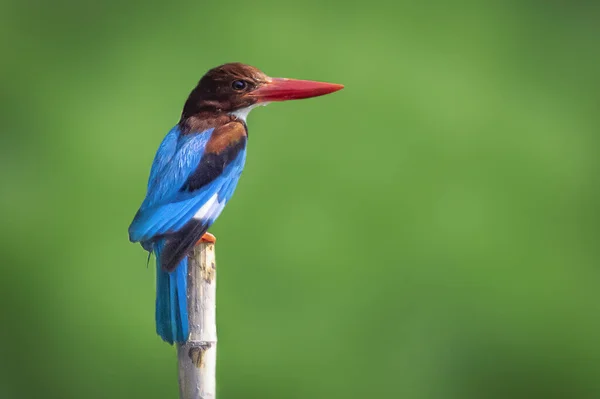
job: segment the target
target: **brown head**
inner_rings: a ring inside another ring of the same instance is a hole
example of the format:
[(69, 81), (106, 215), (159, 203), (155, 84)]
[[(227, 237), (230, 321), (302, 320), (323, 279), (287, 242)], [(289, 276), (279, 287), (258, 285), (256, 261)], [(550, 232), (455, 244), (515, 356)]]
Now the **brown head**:
[(208, 112), (214, 115), (224, 113), (234, 114), (243, 119), (254, 106), (261, 105), (274, 101), (281, 101), (314, 97), (334, 92), (342, 89), (343, 85), (294, 79), (271, 78), (255, 67), (239, 63), (228, 63), (212, 69), (205, 74), (188, 97), (182, 113), (182, 121), (201, 112)]

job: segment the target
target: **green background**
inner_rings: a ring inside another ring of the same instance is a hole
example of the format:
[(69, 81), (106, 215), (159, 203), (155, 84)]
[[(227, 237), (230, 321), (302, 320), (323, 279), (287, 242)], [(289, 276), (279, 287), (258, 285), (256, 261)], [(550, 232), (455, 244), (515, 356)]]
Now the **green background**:
[(175, 351), (154, 334), (154, 271), (141, 248), (128, 242), (127, 228), (144, 195), (147, 176), (156, 147), (177, 119), (187, 94), (208, 68), (237, 60), (254, 65), (271, 75), (345, 83), (344, 91), (316, 99), (272, 105), (252, 112), (247, 164), (235, 196), (211, 231), (218, 237), (218, 399), (391, 398), (600, 398), (600, 296), (599, 197), (600, 13), (596, 2), (407, 2), (277, 1), (179, 2), (3, 1), (0, 5), (0, 115), (1, 241), (0, 398), (177, 398)]

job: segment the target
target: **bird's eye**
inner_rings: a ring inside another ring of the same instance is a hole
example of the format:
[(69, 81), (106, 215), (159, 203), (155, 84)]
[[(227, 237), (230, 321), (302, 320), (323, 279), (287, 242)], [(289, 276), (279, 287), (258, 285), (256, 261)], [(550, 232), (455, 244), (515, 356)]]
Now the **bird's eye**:
[(247, 83), (243, 80), (236, 80), (232, 82), (232, 88), (235, 90), (239, 91), (243, 90), (247, 87)]

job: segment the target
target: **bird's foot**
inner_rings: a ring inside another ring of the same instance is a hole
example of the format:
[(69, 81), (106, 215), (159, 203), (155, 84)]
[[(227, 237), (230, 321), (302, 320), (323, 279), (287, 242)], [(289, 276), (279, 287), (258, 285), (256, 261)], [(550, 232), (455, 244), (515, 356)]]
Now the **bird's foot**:
[(212, 244), (216, 243), (216, 237), (213, 235), (207, 232), (206, 232), (196, 244), (197, 245), (204, 242), (205, 243), (212, 243)]

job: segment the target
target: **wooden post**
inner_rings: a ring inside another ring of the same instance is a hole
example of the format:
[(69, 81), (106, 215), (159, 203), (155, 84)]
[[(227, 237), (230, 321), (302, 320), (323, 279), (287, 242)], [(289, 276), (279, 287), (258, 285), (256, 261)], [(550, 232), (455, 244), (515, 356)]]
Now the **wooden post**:
[(195, 248), (188, 261), (188, 283), (187, 294), (189, 329), (189, 337), (188, 342), (177, 344), (180, 395), (180, 399), (214, 399), (216, 395), (216, 360), (217, 342), (216, 319), (216, 280), (215, 243), (200, 242)]

